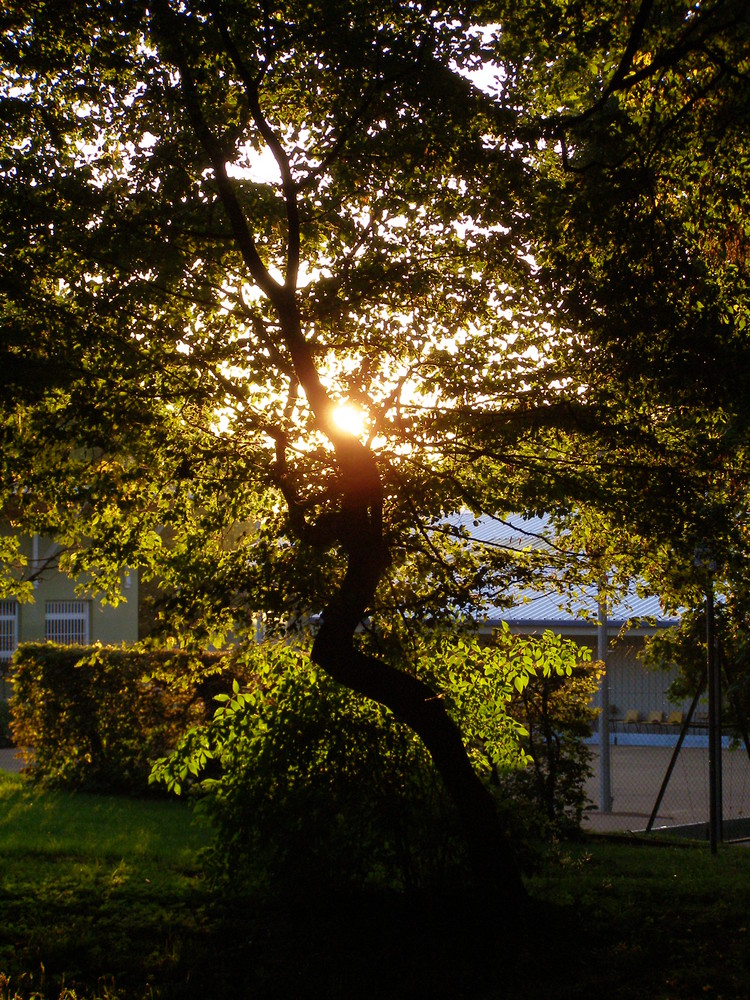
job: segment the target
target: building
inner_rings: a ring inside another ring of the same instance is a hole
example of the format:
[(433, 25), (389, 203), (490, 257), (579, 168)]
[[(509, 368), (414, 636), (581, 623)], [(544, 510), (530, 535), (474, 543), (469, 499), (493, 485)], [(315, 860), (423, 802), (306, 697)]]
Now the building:
[[(659, 630), (676, 626), (679, 617), (665, 615), (658, 596), (639, 596), (633, 584), (628, 592), (606, 609), (607, 669), (609, 711), (613, 732), (643, 736), (661, 719), (665, 727), (674, 726), (679, 715), (687, 710), (688, 702), (676, 704), (668, 699), (667, 691), (676, 673), (676, 667), (660, 671), (646, 669), (640, 659), (646, 639)], [(513, 587), (511, 593), (511, 607), (488, 607), (479, 625), (481, 633), (489, 635), (504, 622), (517, 634), (539, 634), (549, 629), (592, 649), (597, 659), (600, 633), (599, 589), (593, 586), (571, 593), (558, 588), (553, 574), (549, 574), (546, 587), (541, 579), (539, 587)], [(559, 552), (560, 542), (554, 538), (548, 518), (510, 515), (502, 519), (464, 513), (451, 517), (450, 523), (477, 544), (513, 552)]]
[(138, 641), (138, 574), (130, 569), (122, 572), (121, 589), (123, 600), (115, 607), (103, 603), (85, 590), (85, 579), (74, 581), (58, 568), (59, 547), (54, 540), (36, 536), (20, 538), (21, 551), (26, 559), (23, 579), (33, 581), (33, 599), (26, 603), (11, 597), (0, 602), (0, 698), (7, 699), (7, 667), (19, 643), (51, 641), (64, 644), (89, 644), (116, 645)]

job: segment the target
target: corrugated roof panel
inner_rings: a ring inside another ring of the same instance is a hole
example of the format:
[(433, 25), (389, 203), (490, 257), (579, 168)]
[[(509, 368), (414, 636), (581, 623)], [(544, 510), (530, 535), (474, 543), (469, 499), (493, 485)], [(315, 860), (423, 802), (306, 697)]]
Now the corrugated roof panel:
[(542, 517), (524, 518), (518, 515), (511, 515), (502, 519), (484, 515), (477, 517), (470, 512), (464, 511), (451, 516), (445, 523), (451, 527), (458, 527), (466, 531), (469, 537), (480, 543), (519, 550), (552, 548), (554, 544), (554, 537), (550, 529), (548, 519)]
[[(570, 626), (586, 622), (596, 624), (598, 617), (598, 596), (595, 587), (581, 593), (561, 593), (550, 590), (543, 591), (520, 587), (510, 591), (514, 601), (511, 607), (486, 608), (484, 617), (487, 624), (505, 621), (512, 625)], [(526, 518), (513, 514), (501, 519), (484, 515), (478, 518), (469, 512), (462, 512), (451, 517), (447, 524), (463, 528), (471, 539), (483, 544), (518, 550), (541, 550), (546, 549), (560, 551), (547, 517)], [(658, 595), (642, 597), (637, 594), (635, 585), (631, 585), (629, 592), (608, 609), (607, 620), (618, 627), (632, 621), (636, 625), (641, 620), (663, 627), (675, 625), (679, 618), (665, 616)]]
[[(557, 592), (543, 592), (519, 588), (514, 594), (514, 602), (511, 607), (488, 609), (485, 616), (491, 622), (506, 621), (510, 624), (517, 623), (549, 623), (570, 624), (581, 621), (596, 622), (598, 617), (598, 600), (595, 592), (569, 598)], [(619, 626), (631, 621), (647, 620), (662, 627), (677, 624), (677, 618), (665, 616), (659, 598), (655, 596), (640, 598), (634, 591), (608, 609), (608, 621)]]

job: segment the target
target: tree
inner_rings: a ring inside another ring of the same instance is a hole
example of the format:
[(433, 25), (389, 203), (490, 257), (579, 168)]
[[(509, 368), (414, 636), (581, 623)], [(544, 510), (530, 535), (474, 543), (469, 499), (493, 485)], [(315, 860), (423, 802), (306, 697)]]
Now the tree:
[[(493, 173), (511, 198), (522, 170), (512, 154), (485, 155), (486, 101), (452, 67), (470, 62), (477, 45), (460, 22), (408, 6), (294, 5), (278, 8), (231, 3), (162, 3), (67, 5), (47, 2), (10, 6), (4, 39), (5, 207), (10, 237), (3, 250), (9, 262), (4, 315), (13, 406), (6, 411), (6, 476), (17, 521), (39, 529), (51, 524), (69, 545), (68, 565), (88, 571), (108, 593), (118, 562), (138, 563), (178, 589), (172, 622), (206, 631), (243, 621), (240, 603), (282, 620), (323, 610), (312, 655), (337, 681), (388, 706), (422, 737), (464, 818), (474, 861), (483, 882), (518, 900), (523, 888), (486, 790), (471, 768), (457, 728), (427, 684), (360, 649), (354, 635), (392, 558), (390, 536), (408, 514), (404, 503), (384, 525), (383, 507), (400, 472), (396, 449), (408, 438), (398, 410), (412, 373), (439, 365), (458, 329), (481, 313), (500, 273), (521, 268), (512, 249), (493, 253), (498, 267), (483, 279), (479, 235), (472, 248), (460, 232), (477, 216), (488, 227), (500, 210), (482, 208)], [(335, 399), (342, 393), (368, 404), (372, 433), (387, 434), (388, 451), (339, 429), (334, 419)], [(269, 151), (279, 184), (252, 180), (253, 157)]]
[[(505, 19), (506, 31), (498, 37), (498, 59), (516, 67), (511, 94), (528, 132), (539, 183), (529, 204), (538, 294), (554, 317), (553, 334), (543, 348), (548, 369), (560, 378), (558, 394), (546, 412), (530, 407), (527, 432), (535, 450), (514, 447), (506, 467), (522, 466), (515, 480), (519, 506), (546, 493), (546, 508), (574, 513), (577, 547), (609, 548), (608, 565), (619, 559), (628, 575), (639, 575), (674, 605), (695, 601), (703, 586), (693, 566), (696, 548), (710, 546), (719, 563), (746, 559), (745, 523), (748, 506), (748, 266), (746, 228), (750, 27), (746, 6), (732, 2), (702, 3), (695, 7), (645, 0), (623, 20), (602, 16), (585, 3), (562, 8), (522, 4)], [(506, 414), (488, 415), (471, 447), (474, 456), (496, 455), (495, 438), (508, 423)], [(491, 492), (493, 472), (490, 461), (484, 490)]]
[[(699, 4), (687, 17), (680, 6), (643, 2), (635, 18), (629, 44), (615, 51), (608, 83), (582, 105), (579, 91), (565, 91), (571, 49), (558, 50), (545, 68), (549, 87), (542, 93), (535, 74), (528, 74), (525, 107), (546, 120), (557, 145), (543, 153), (547, 160), (537, 254), (540, 282), (547, 288), (565, 332), (561, 369), (572, 379), (567, 427), (556, 426), (548, 436), (562, 465), (567, 497), (578, 496), (572, 532), (580, 547), (607, 552), (606, 568), (640, 580), (674, 609), (703, 605), (708, 558), (716, 569), (713, 584), (725, 599), (717, 618), (724, 630), (730, 701), (741, 700), (745, 678), (747, 523), (750, 494), (748, 471), (748, 245), (747, 241), (749, 17), (746, 8), (734, 3)], [(696, 691), (696, 669), (705, 670), (705, 619), (696, 613), (684, 616), (682, 629), (653, 642), (651, 661), (679, 661), (687, 669), (683, 694)], [(593, 35), (596, 60), (605, 58), (598, 26), (584, 20), (568, 29), (579, 38)]]
[[(590, 170), (594, 188), (571, 185), (568, 128), (576, 133), (576, 151), (614, 147), (628, 134), (640, 100), (665, 92), (646, 67), (663, 63), (682, 75), (714, 39), (723, 54), (743, 21), (735, 4), (670, 5), (662, 18), (647, 1), (635, 15), (616, 2), (594, 16), (586, 4), (447, 5), (324, 3), (250, 4), (247, 0), (33, 1), (8, 5), (3, 33), (3, 248), (3, 498), (18, 523), (39, 531), (52, 526), (67, 544), (66, 562), (112, 594), (118, 567), (127, 561), (172, 590), (165, 627), (196, 637), (251, 628), (260, 609), (271, 632), (320, 614), (312, 658), (337, 681), (387, 706), (421, 736), (459, 809), (480, 884), (517, 901), (524, 891), (486, 789), (473, 771), (456, 726), (431, 687), (357, 639), (362, 622), (399, 603), (405, 577), (412, 583), (411, 616), (469, 605), (506, 563), (478, 568), (455, 541), (430, 534), (427, 526), (467, 502), (474, 510), (567, 509), (597, 492), (587, 485), (587, 457), (627, 428), (635, 449), (646, 445), (627, 405), (630, 370), (595, 323), (602, 310), (594, 295), (577, 308), (576, 262), (587, 249), (580, 232), (592, 190), (606, 192), (615, 211), (629, 211), (617, 169)], [(362, 437), (339, 429), (335, 406), (345, 400), (360, 404), (368, 421)], [(489, 66), (496, 83), (481, 90), (468, 74)], [(600, 498), (614, 481), (615, 464), (596, 481)], [(256, 173), (261, 152), (272, 165), (273, 182)], [(626, 109), (612, 116), (609, 101), (621, 94)], [(614, 290), (605, 274), (595, 286)]]

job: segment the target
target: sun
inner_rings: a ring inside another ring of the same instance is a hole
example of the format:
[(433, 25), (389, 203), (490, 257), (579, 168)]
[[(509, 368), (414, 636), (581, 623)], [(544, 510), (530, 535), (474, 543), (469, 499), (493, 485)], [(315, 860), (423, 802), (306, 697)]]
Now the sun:
[(366, 427), (366, 412), (359, 407), (351, 403), (345, 403), (337, 406), (332, 413), (332, 419), (338, 428), (360, 439), (364, 435)]

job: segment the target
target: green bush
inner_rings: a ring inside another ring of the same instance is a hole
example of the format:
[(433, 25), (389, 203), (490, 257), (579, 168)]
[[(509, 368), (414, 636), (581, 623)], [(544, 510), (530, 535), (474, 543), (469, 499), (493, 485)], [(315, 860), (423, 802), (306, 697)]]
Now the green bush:
[[(294, 886), (311, 881), (328, 887), (362, 885), (371, 881), (405, 887), (435, 887), (465, 876), (465, 859), (456, 816), (422, 742), (383, 707), (358, 697), (315, 669), (304, 651), (285, 645), (266, 645), (246, 649), (245, 673), (255, 680), (248, 691), (236, 684), (232, 693), (220, 696), (220, 708), (206, 723), (186, 734), (175, 753), (156, 764), (153, 778), (177, 792), (200, 789), (218, 832), (213, 855), (215, 873), (228, 879)], [(590, 733), (592, 713), (587, 703), (595, 670), (580, 665), (588, 652), (551, 634), (528, 640), (505, 631), (489, 646), (473, 639), (434, 636), (419, 643), (416, 670), (436, 683), (462, 730), (475, 767), (495, 787), (501, 818), (525, 868), (532, 868), (536, 860), (535, 843), (573, 817), (580, 819), (588, 752), (577, 737)], [(549, 711), (538, 719), (528, 717), (537, 690), (544, 690)], [(527, 710), (519, 720), (508, 712), (525, 695)], [(540, 722), (550, 731), (544, 752), (537, 734)]]
[(247, 692), (236, 685), (231, 696), (220, 696), (221, 706), (210, 721), (185, 736), (176, 754), (158, 764), (153, 777), (177, 791), (197, 782), (206, 796), (200, 804), (209, 810), (218, 832), (212, 857), (215, 875), (231, 880), (297, 890), (303, 885), (338, 889), (374, 883), (402, 887), (424, 887), (462, 872), (463, 854), (455, 816), (430, 759), (420, 741), (387, 710), (348, 691), (317, 671), (305, 654), (288, 646), (266, 646), (247, 651), (257, 683)]
[(233, 675), (220, 657), (160, 651), (143, 652), (118, 648), (92, 647), (63, 647), (50, 644), (27, 644), (20, 647), (14, 656), (14, 692), (11, 702), (11, 730), (15, 744), (29, 751), (29, 773), (48, 785), (97, 791), (116, 791), (140, 794), (148, 791), (152, 762), (170, 751), (189, 727), (201, 722), (213, 711), (216, 692), (231, 689)]
[(525, 726), (526, 734), (522, 739), (522, 746), (529, 758), (528, 766), (505, 777), (506, 792), (520, 799), (535, 803), (541, 811), (546, 827), (557, 833), (569, 832), (578, 828), (588, 803), (585, 791), (585, 783), (591, 772), (591, 752), (586, 740), (592, 733), (597, 711), (591, 704), (601, 676), (601, 664), (597, 662), (578, 662), (570, 674), (537, 675), (531, 678), (525, 688), (514, 696), (509, 711)]
[(0, 748), (4, 748), (12, 746), (12, 742), (10, 728), (10, 720), (11, 716), (9, 703), (0, 699)]
[(517, 635), (504, 624), (496, 631), (491, 642), (485, 644), (476, 638), (426, 645), (422, 669), (444, 694), (449, 711), (458, 721), (477, 770), (486, 774), (497, 792), (498, 804), (515, 841), (524, 842), (577, 829), (587, 804), (584, 784), (590, 772), (590, 751), (585, 739), (591, 735), (596, 712), (591, 703), (600, 677), (600, 663), (591, 661), (591, 650), (548, 630), (540, 635)]

